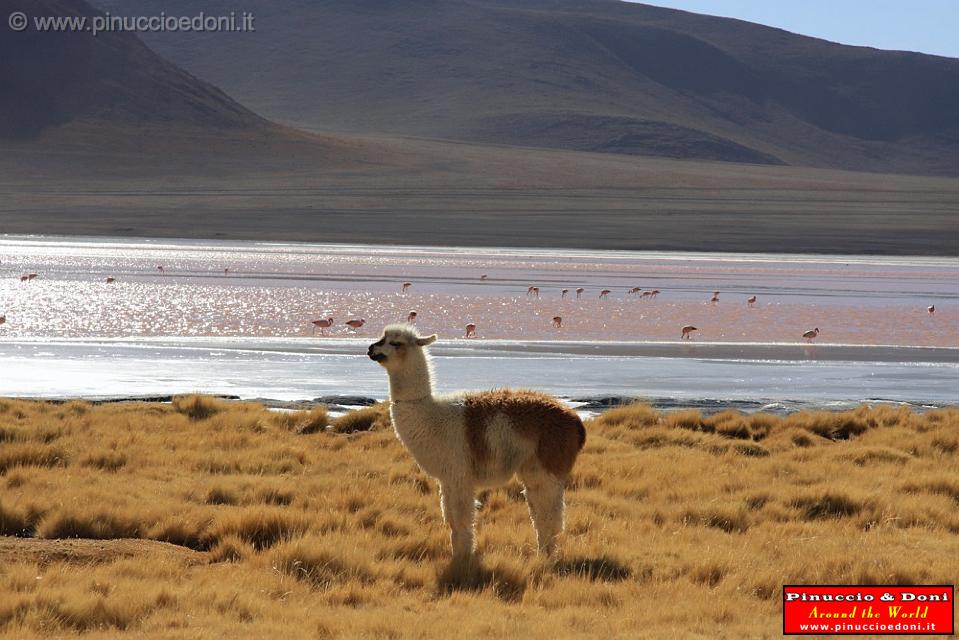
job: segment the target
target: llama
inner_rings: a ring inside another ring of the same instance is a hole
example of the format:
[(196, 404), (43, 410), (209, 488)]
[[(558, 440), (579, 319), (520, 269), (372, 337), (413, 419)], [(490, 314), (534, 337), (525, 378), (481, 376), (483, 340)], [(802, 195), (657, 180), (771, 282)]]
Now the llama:
[(475, 492), (480, 489), (502, 486), (516, 474), (525, 486), (525, 494), (540, 551), (547, 555), (552, 553), (563, 527), (565, 483), (585, 442), (586, 432), (579, 417), (552, 397), (533, 391), (504, 389), (447, 396), (433, 396), (431, 367), (425, 347), (435, 342), (436, 336), (421, 337), (412, 327), (391, 324), (385, 328), (381, 338), (369, 346), (368, 356), (386, 369), (389, 378), (391, 419), (397, 436), (423, 471), (439, 481), (442, 514), (451, 532), (450, 539), (454, 561), (468, 560), (473, 554), (474, 536)]

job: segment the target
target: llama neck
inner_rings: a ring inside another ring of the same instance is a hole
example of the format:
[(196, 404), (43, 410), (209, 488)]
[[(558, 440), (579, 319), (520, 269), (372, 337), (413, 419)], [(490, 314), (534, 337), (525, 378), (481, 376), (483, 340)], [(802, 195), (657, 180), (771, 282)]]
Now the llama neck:
[(431, 373), (425, 357), (421, 354), (416, 354), (409, 357), (404, 367), (397, 371), (391, 371), (389, 375), (390, 397), (391, 401), (408, 401), (421, 400), (432, 395)]

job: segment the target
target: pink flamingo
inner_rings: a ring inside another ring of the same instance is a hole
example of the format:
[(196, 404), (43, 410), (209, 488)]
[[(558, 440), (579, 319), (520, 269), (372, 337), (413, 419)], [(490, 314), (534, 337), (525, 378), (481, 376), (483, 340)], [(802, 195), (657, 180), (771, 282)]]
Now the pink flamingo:
[(929, 314), (934, 314), (935, 312), (935, 305), (932, 305), (928, 307), (927, 310)]
[(354, 332), (363, 327), (365, 323), (365, 319), (352, 319), (344, 323), (349, 326)]
[(757, 301), (757, 297), (758, 296), (754, 295), (747, 299), (747, 302), (748, 306), (754, 306)]
[(630, 289), (626, 292), (630, 295), (638, 294), (642, 291), (641, 287), (634, 287)]
[(530, 286), (527, 292), (527, 296), (533, 296), (537, 298), (539, 297), (539, 291), (540, 291), (539, 287), (535, 286)]
[(558, 316), (556, 316), (552, 318), (552, 323), (553, 327), (558, 328), (562, 328), (562, 317)]
[(561, 294), (561, 298), (565, 299), (569, 291), (568, 289), (562, 289)]
[(654, 290), (650, 292), (650, 297), (653, 298), (657, 297), (660, 292), (660, 290)]
[(465, 338), (474, 338), (476, 333), (476, 325), (473, 323), (468, 323), (465, 328)]
[(410, 324), (415, 324), (417, 317), (417, 312), (415, 311), (410, 311), (407, 318), (407, 323)]
[(603, 299), (608, 297), (608, 295), (611, 291), (607, 289), (603, 289), (600, 293), (598, 298)]
[(23, 282), (27, 281), (29, 280), (29, 276), (25, 275), (21, 275), (23, 276), (20, 276), (20, 281)]
[(802, 334), (802, 337), (806, 339), (808, 343), (811, 342), (820, 334), (820, 330), (817, 326), (814, 330), (807, 331)]
[(157, 265), (156, 267), (157, 271), (162, 272), (164, 271), (164, 267), (161, 265)]
[(39, 274), (35, 273), (31, 273), (27, 275), (28, 280), (32, 280), (37, 278)]
[(585, 289), (581, 287), (576, 289), (576, 298), (579, 299), (585, 290)]
[(687, 339), (687, 340), (691, 339), (691, 332), (698, 330), (695, 326), (691, 325), (687, 325), (682, 328), (682, 332), (681, 339)]
[(321, 329), (321, 334), (325, 336), (325, 330), (333, 325), (334, 319), (332, 316), (325, 319), (319, 319), (311, 321), (312, 326), (314, 335), (317, 328)]
[(105, 281), (107, 284), (111, 284), (115, 282), (115, 278), (113, 277), (107, 277)]
[(412, 282), (404, 282), (402, 285), (402, 292), (404, 293), (412, 286)]
[(481, 281), (482, 280), (486, 280), (488, 277), (487, 273), (480, 276)]
[(719, 301), (719, 291), (714, 291), (711, 300), (710, 298), (710, 303), (716, 305)]
[(231, 273), (230, 272), (230, 270), (228, 267), (224, 269), (224, 273), (227, 274)]
[(653, 294), (652, 295), (652, 291), (645, 291), (640, 294), (640, 298), (642, 299), (647, 298), (651, 298)]

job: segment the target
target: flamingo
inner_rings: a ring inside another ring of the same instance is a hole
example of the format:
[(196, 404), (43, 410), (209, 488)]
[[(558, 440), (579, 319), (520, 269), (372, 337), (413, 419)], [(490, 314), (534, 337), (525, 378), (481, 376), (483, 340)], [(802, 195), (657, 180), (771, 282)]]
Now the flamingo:
[(533, 296), (538, 298), (540, 289), (536, 286), (530, 286), (527, 292), (527, 296)]
[(486, 280), (488, 277), (487, 273), (480, 276), (481, 281), (482, 280)]
[(747, 302), (748, 306), (754, 306), (757, 301), (757, 297), (758, 296), (754, 295), (747, 299)]
[(711, 300), (710, 298), (710, 303), (716, 305), (719, 301), (719, 291), (714, 291)]
[(28, 279), (30, 278), (26, 275), (22, 275), (21, 277), (20, 275), (20, 281), (23, 282), (30, 280)]
[(927, 310), (929, 314), (934, 314), (935, 312), (935, 305), (932, 305), (928, 307)]
[(404, 282), (402, 285), (402, 292), (406, 292), (412, 285), (412, 283), (410, 282)]
[(354, 332), (361, 328), (366, 323), (365, 319), (352, 319), (344, 323), (349, 326)]
[(157, 271), (162, 272), (164, 271), (164, 267), (161, 265), (157, 265), (156, 267)]
[(465, 328), (465, 338), (471, 338), (475, 337), (476, 327), (475, 323), (468, 323)]
[(576, 298), (579, 299), (585, 290), (585, 289), (581, 287), (576, 289)]
[(611, 291), (607, 289), (603, 289), (600, 293), (598, 298), (603, 299), (608, 297), (608, 295)]
[(0, 315), (0, 325), (5, 324), (6, 322), (6, 318), (5, 313), (4, 315)]
[(568, 289), (562, 289), (561, 294), (561, 298), (565, 299), (569, 291)]
[(653, 298), (657, 297), (660, 292), (660, 290), (652, 290), (650, 293), (650, 297)]
[(224, 269), (224, 273), (228, 275), (230, 273), (230, 269), (228, 267)]
[(652, 291), (645, 291), (640, 294), (640, 299), (648, 298), (652, 297)]
[(325, 319), (319, 319), (311, 321), (311, 323), (313, 326), (313, 333), (315, 334), (316, 329), (320, 328), (322, 335), (325, 335), (325, 330), (333, 325), (334, 319), (332, 316)]
[(107, 284), (111, 284), (115, 282), (115, 278), (111, 276), (112, 277), (107, 277), (105, 281)]
[(38, 277), (38, 274), (36, 273), (31, 273), (27, 275), (28, 280), (32, 280)]
[(415, 324), (417, 317), (417, 312), (415, 311), (410, 311), (407, 318), (407, 323), (410, 324)]
[(813, 330), (807, 331), (801, 335), (809, 342), (811, 342), (820, 334), (820, 330), (818, 327)]
[(682, 328), (682, 332), (681, 339), (687, 339), (687, 340), (691, 339), (691, 332), (698, 330), (695, 326), (691, 325), (687, 325)]
[(552, 323), (553, 327), (558, 328), (562, 328), (562, 317), (558, 316), (556, 316), (552, 318)]
[(628, 291), (627, 293), (631, 295), (639, 293), (642, 291), (641, 287), (634, 287), (629, 290)]

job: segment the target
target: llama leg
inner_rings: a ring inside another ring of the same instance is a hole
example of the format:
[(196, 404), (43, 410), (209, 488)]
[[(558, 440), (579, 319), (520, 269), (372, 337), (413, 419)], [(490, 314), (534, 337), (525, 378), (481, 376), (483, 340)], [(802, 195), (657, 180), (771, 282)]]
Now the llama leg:
[(451, 530), (451, 546), (454, 560), (469, 558), (473, 552), (475, 500), (472, 490), (448, 485), (441, 485), (441, 502), (444, 519)]
[(555, 548), (557, 538), (563, 529), (564, 507), (564, 482), (544, 471), (540, 471), (535, 474), (528, 474), (523, 476), (526, 498), (532, 521), (536, 531), (538, 545), (541, 552), (547, 555), (551, 555)]

